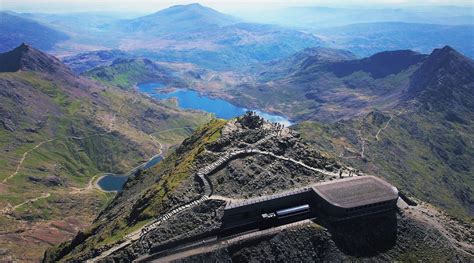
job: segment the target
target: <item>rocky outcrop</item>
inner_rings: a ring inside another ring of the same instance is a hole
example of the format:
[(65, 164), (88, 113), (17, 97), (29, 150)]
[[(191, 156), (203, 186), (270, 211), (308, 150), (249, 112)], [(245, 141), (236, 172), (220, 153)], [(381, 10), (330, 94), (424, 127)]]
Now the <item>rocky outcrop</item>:
[(35, 49), (24, 43), (19, 46), (13, 50), (5, 53), (0, 54), (0, 72), (16, 72), (21, 70), (40, 72), (48, 74), (66, 76), (72, 76), (74, 75), (70, 69), (65, 66), (56, 58), (52, 56)]
[(50, 187), (66, 186), (68, 185), (67, 180), (58, 176), (51, 176), (41, 177), (30, 175), (31, 176), (27, 176), (27, 180), (31, 181), (31, 182), (44, 185)]

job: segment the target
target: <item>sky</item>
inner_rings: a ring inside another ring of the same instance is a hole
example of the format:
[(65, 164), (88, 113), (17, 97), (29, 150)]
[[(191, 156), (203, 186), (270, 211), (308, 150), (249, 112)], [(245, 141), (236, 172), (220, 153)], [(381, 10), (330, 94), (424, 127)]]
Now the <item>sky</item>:
[(106, 11), (111, 12), (137, 12), (148, 13), (162, 9), (177, 4), (187, 4), (197, 2), (207, 6), (215, 8), (222, 11), (254, 9), (276, 8), (292, 6), (329, 6), (333, 7), (358, 6), (389, 6), (393, 7), (412, 6), (435, 5), (445, 5), (474, 6), (474, 0), (365, 0), (367, 1), (355, 0), (350, 1), (344, 0), (299, 0), (295, 1), (281, 0), (260, 0), (256, 1), (246, 0), (228, 0), (180, 1), (158, 0), (72, 0), (0, 0), (0, 9), (21, 12), (47, 12), (51, 13), (64, 12), (79, 12), (98, 11), (102, 12)]

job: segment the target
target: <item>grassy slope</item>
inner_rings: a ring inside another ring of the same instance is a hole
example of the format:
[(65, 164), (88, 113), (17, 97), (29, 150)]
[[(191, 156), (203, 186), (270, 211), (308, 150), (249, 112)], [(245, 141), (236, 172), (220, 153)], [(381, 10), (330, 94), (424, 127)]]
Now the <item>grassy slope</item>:
[[(472, 208), (474, 183), (473, 178), (474, 151), (469, 145), (474, 139), (474, 128), (472, 122), (465, 124), (461, 124), (444, 120), (445, 116), (415, 110), (410, 112), (373, 113), (350, 121), (344, 121), (333, 124), (324, 124), (313, 122), (305, 122), (294, 127), (308, 140), (338, 157), (343, 161), (365, 172), (382, 176), (404, 191), (414, 195), (419, 198), (441, 207), (449, 213), (458, 217), (468, 219), (473, 212)], [(361, 157), (362, 141), (359, 130), (365, 140), (365, 147), (364, 158)], [(376, 135), (378, 131), (386, 125), (391, 116), (394, 117), (388, 126), (380, 132), (377, 140)]]
[(115, 61), (112, 65), (97, 67), (84, 73), (84, 75), (103, 83), (107, 85), (116, 86), (120, 87), (124, 89), (128, 89), (139, 82), (152, 81), (163, 81), (168, 78), (162, 73), (167, 70), (147, 60), (141, 59), (134, 59), (126, 60), (124, 59), (119, 61)]
[[(126, 188), (129, 188), (121, 195), (117, 196), (113, 202), (103, 211), (108, 211), (98, 217), (95, 224), (82, 234), (78, 235), (76, 239), (62, 244), (54, 249), (49, 250), (47, 256), (48, 260), (54, 261), (59, 259), (72, 260), (90, 252), (102, 246), (116, 242), (129, 233), (134, 231), (171, 207), (176, 191), (180, 192), (184, 184), (188, 185), (193, 179), (194, 166), (198, 155), (204, 150), (204, 146), (220, 137), (222, 127), (226, 122), (222, 120), (213, 120), (207, 125), (199, 129), (179, 147), (163, 161), (156, 166), (140, 173), (127, 183)], [(194, 190), (187, 190), (188, 198), (196, 198), (200, 194)], [(109, 220), (109, 224), (101, 224), (103, 219)]]
[[(208, 121), (211, 116), (190, 112), (184, 112), (161, 105), (140, 94), (112, 88), (92, 88), (84, 93), (75, 89), (68, 83), (30, 72), (0, 73), (0, 79), (13, 82), (15, 86), (14, 93), (25, 100), (21, 103), (16, 102), (10, 97), (1, 95), (2, 111), (9, 115), (15, 124), (15, 131), (10, 131), (0, 125), (0, 180), (7, 178), (15, 171), (24, 153), (30, 150), (44, 140), (54, 139), (29, 152), (16, 175), (7, 180), (0, 190), (0, 207), (15, 206), (45, 193), (51, 193), (50, 197), (21, 206), (13, 212), (14, 220), (26, 220), (30, 222), (63, 219), (67, 210), (70, 216), (87, 216), (90, 221), (110, 197), (96, 191), (88, 191), (83, 194), (71, 194), (73, 187), (80, 188), (86, 187), (91, 179), (97, 174), (105, 172), (124, 172), (149, 158), (159, 151), (159, 146), (151, 138), (149, 134), (163, 130), (182, 127), (196, 127)], [(51, 186), (31, 181), (30, 176), (43, 179), (54, 176), (66, 182), (61, 186)], [(14, 255), (25, 260), (33, 258), (22, 258), (26, 247), (18, 242), (16, 246), (4, 243)], [(35, 252), (28, 256), (39, 257), (49, 244), (39, 243), (28, 248)], [(0, 226), (10, 233), (17, 230), (18, 225), (9, 224)], [(189, 132), (182, 134), (181, 140), (186, 137)], [(80, 139), (72, 137), (85, 137)]]

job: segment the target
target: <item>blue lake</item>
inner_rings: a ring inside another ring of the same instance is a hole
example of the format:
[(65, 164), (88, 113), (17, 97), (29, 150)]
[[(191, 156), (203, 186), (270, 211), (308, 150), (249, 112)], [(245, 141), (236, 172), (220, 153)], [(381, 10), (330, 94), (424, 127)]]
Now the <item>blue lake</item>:
[(100, 179), (97, 183), (103, 191), (122, 191), (123, 187), (123, 186), (128, 179), (128, 176), (120, 175), (106, 175)]
[[(123, 187), (123, 186), (128, 179), (130, 175), (134, 173), (137, 169), (134, 169), (127, 175), (107, 174), (100, 179), (97, 183), (102, 190), (107, 191), (118, 191), (118, 192), (122, 191)], [(162, 156), (155, 156), (152, 158), (147, 162), (140, 167), (143, 169), (147, 169), (152, 167), (157, 164), (162, 160)]]
[[(239, 116), (245, 113), (248, 109), (236, 106), (223, 99), (216, 99), (201, 95), (196, 91), (185, 89), (181, 89), (168, 93), (161, 93), (156, 91), (164, 86), (160, 83), (148, 83), (137, 85), (140, 91), (149, 95), (158, 100), (173, 98), (178, 98), (179, 108), (200, 110), (212, 113), (218, 118), (229, 119)], [(280, 123), (286, 126), (291, 125), (290, 121), (284, 117), (263, 112), (262, 111), (254, 110), (258, 115), (270, 121)]]

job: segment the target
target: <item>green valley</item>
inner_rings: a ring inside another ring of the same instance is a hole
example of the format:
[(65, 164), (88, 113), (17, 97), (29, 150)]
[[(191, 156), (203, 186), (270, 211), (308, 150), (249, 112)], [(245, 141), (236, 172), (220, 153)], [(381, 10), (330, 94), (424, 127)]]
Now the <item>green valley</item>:
[[(1, 227), (5, 235), (0, 244), (16, 255), (24, 255), (23, 260), (38, 258), (45, 247), (71, 236), (77, 228), (86, 226), (113, 195), (93, 189), (94, 180), (102, 173), (124, 173), (187, 136), (186, 131), (173, 140), (160, 142), (150, 136), (150, 134), (174, 128), (189, 127), (188, 132), (210, 120), (210, 115), (199, 113), (185, 112), (170, 108), (136, 92), (123, 90), (113, 86), (103, 87), (87, 79), (75, 76), (71, 73), (58, 75), (57, 72), (68, 72), (67, 68), (59, 64), (54, 68), (35, 70), (36, 61), (45, 61), (54, 65), (54, 58), (25, 45), (11, 52), (22, 60), (21, 71), (0, 73), (2, 114), (0, 122), (2, 126), (0, 140), (2, 166), (0, 174), (0, 197), (4, 222)], [(64, 223), (69, 219), (79, 221), (72, 225), (73, 229), (50, 226), (49, 223), (57, 221)], [(51, 235), (33, 233), (24, 226), (29, 224), (40, 230), (55, 229)], [(20, 253), (31, 242), (39, 238), (41, 244), (26, 254)], [(13, 242), (18, 236), (24, 236), (24, 242)]]

